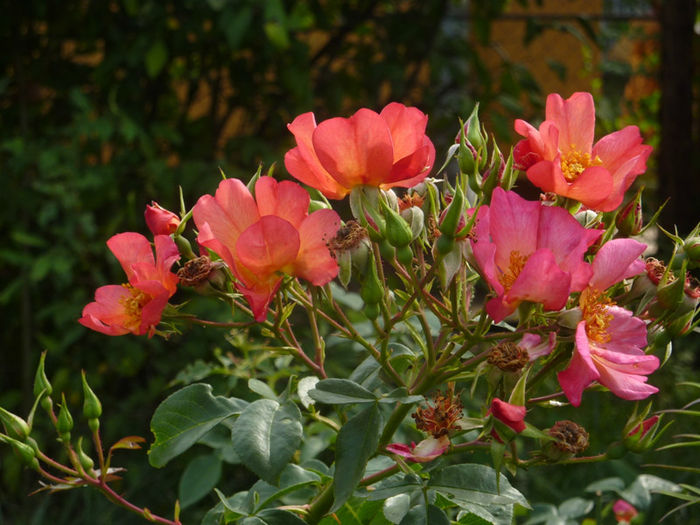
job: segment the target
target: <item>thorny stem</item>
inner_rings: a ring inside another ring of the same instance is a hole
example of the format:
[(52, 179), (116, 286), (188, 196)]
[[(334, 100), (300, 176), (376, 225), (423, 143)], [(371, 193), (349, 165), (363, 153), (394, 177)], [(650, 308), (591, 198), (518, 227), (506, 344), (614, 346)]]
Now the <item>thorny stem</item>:
[[(61, 485), (70, 485), (79, 486), (83, 484), (93, 486), (99, 490), (110, 500), (122, 507), (150, 520), (150, 521), (167, 525), (182, 525), (179, 520), (173, 521), (156, 515), (144, 508), (139, 507), (133, 504), (114, 491), (104, 480), (104, 473), (101, 473), (100, 479), (94, 478), (86, 474), (81, 475), (79, 479), (75, 480), (69, 480), (58, 477), (50, 473), (39, 467), (39, 473), (45, 478)], [(66, 471), (69, 468), (62, 465), (60, 470)], [(50, 465), (57, 467), (55, 463), (52, 459)]]

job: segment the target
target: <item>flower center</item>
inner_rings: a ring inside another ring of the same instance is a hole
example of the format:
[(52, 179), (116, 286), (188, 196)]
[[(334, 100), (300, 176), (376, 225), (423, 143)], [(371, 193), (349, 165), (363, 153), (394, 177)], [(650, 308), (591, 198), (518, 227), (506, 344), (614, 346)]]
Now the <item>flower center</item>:
[(122, 297), (118, 302), (124, 307), (124, 314), (127, 319), (123, 325), (131, 330), (136, 330), (141, 326), (142, 311), (143, 307), (149, 302), (149, 296), (144, 292), (135, 288), (130, 284), (121, 284), (125, 289), (129, 290), (130, 294), (131, 295)]
[(508, 269), (499, 276), (498, 279), (503, 286), (506, 292), (510, 289), (524, 267), (530, 255), (521, 255), (519, 251), (515, 250), (510, 252)]
[(570, 151), (561, 159), (561, 168), (564, 178), (569, 182), (575, 181), (585, 169), (591, 166), (598, 166), (602, 164), (602, 161), (598, 155), (592, 159), (590, 153), (583, 153), (571, 146)]
[(582, 317), (586, 324), (586, 332), (588, 339), (600, 343), (608, 342), (611, 338), (607, 330), (610, 323), (613, 319), (613, 315), (608, 312), (608, 307), (614, 305), (614, 302), (595, 289), (587, 288), (580, 294), (579, 303), (582, 313)]

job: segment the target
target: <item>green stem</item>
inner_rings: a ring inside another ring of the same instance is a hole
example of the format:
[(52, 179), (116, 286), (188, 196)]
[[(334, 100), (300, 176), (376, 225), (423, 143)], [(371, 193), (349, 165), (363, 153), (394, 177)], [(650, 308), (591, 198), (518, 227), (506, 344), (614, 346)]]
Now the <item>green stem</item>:
[(319, 495), (309, 506), (306, 521), (310, 525), (316, 525), (327, 513), (330, 509), (334, 500), (333, 493), (333, 483), (331, 482), (325, 487)]

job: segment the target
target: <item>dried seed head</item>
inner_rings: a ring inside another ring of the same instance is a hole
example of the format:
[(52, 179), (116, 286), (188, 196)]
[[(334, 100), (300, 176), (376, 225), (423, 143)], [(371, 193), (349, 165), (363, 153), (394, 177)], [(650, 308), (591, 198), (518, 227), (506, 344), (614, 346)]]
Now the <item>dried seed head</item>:
[(488, 363), (504, 371), (511, 372), (517, 372), (529, 363), (529, 356), (526, 350), (509, 341), (504, 341), (492, 348), (487, 358)]
[(419, 407), (412, 416), (416, 422), (417, 428), (438, 438), (446, 435), (452, 430), (457, 430), (460, 428), (457, 424), (458, 420), (462, 418), (463, 412), (463, 406), (458, 395), (455, 394), (452, 388), (445, 393), (438, 391), (433, 395), (432, 406), (429, 401), (426, 407)]
[(345, 225), (339, 228), (335, 237), (327, 243), (329, 250), (334, 257), (338, 252), (351, 251), (358, 247), (368, 235), (367, 230), (354, 220), (349, 220)]
[(207, 256), (201, 256), (187, 262), (182, 268), (178, 270), (177, 275), (182, 285), (194, 287), (203, 283), (207, 280), (210, 275), (216, 268), (215, 266)]
[(569, 420), (563, 420), (557, 422), (549, 429), (548, 434), (556, 440), (553, 443), (554, 447), (563, 452), (575, 455), (585, 450), (589, 444), (589, 435), (583, 427)]

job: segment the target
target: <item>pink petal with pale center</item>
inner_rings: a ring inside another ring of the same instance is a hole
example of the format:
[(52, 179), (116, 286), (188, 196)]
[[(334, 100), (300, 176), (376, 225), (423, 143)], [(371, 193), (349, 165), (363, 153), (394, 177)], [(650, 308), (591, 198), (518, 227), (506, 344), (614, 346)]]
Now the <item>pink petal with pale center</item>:
[(554, 123), (559, 131), (559, 148), (563, 153), (567, 153), (571, 147), (583, 153), (590, 153), (594, 138), (595, 116), (595, 108), (592, 94), (585, 92), (577, 92), (570, 96), (566, 101), (558, 94), (551, 94), (547, 97), (546, 106), (546, 120)]
[(604, 244), (597, 253), (592, 264), (593, 274), (589, 284), (593, 288), (602, 291), (623, 280), (639, 274), (645, 271), (645, 265), (640, 256), (646, 248), (646, 244), (630, 239), (613, 239)]

